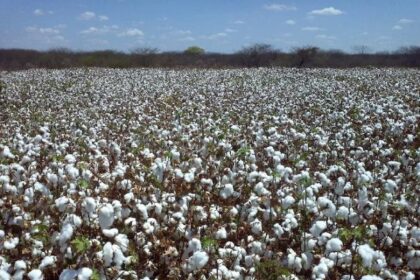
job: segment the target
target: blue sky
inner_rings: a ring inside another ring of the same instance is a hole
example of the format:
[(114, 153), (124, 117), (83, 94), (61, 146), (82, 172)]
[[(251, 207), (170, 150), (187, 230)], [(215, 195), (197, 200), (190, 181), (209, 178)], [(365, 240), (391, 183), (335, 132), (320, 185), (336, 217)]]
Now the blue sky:
[(314, 0), (290, 1), (224, 0), (205, 1), (201, 0), (155, 0), (151, 1), (135, 0), (47, 0), (40, 1), (29, 0), (0, 0), (0, 48), (29, 48), (43, 50), (58, 47), (65, 47), (77, 50), (111, 49), (129, 51), (137, 47), (155, 47), (163, 51), (172, 50), (182, 50), (191, 45), (198, 45), (209, 51), (232, 52), (254, 43), (268, 43), (277, 48), (287, 51), (296, 46), (313, 45), (327, 49), (342, 49), (350, 52), (355, 45), (366, 45), (373, 51), (393, 50), (405, 45), (420, 45), (420, 0), (348, 0), (336, 1)]

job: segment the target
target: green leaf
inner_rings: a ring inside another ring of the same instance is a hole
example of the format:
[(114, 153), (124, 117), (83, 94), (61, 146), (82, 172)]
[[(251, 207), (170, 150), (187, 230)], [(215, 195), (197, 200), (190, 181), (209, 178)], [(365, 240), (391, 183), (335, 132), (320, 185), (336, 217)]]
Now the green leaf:
[(75, 238), (77, 239), (72, 240), (71, 243), (72, 246), (78, 254), (83, 254), (90, 248), (90, 244), (89, 239), (83, 236), (79, 236)]
[(80, 188), (85, 190), (86, 189), (89, 187), (89, 181), (84, 179), (80, 179), (82, 180), (79, 180), (78, 184)]
[(93, 280), (101, 280), (100, 274), (99, 273), (97, 269), (93, 269), (92, 275), (91, 275), (90, 279)]
[(205, 250), (217, 249), (218, 245), (218, 241), (215, 239), (211, 237), (205, 236), (202, 240), (202, 245)]

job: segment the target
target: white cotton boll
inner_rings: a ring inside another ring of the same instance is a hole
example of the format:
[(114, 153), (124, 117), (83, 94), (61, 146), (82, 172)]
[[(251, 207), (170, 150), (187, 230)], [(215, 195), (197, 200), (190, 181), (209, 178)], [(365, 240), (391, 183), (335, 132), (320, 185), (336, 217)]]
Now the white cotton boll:
[(127, 235), (123, 234), (118, 234), (115, 238), (115, 242), (121, 249), (124, 252), (128, 249), (129, 241), (127, 237)]
[(114, 209), (112, 205), (108, 203), (99, 208), (98, 219), (101, 229), (107, 229), (113, 224), (114, 220)]
[(334, 252), (341, 251), (343, 244), (343, 242), (338, 238), (332, 238), (327, 242), (326, 247), (327, 252)]
[(30, 280), (43, 280), (44, 278), (41, 270), (37, 269), (34, 269), (30, 271), (27, 275), (28, 276)]
[(115, 237), (118, 233), (119, 232), (118, 229), (114, 228), (110, 229), (103, 229), (102, 232), (106, 237), (111, 238)]
[[(15, 157), (15, 155), (13, 155), (9, 148), (10, 147), (4, 146), (3, 145), (3, 149), (0, 155), (1, 155), (1, 157), (12, 159), (16, 158)], [(0, 148), (1, 150), (1, 146)]]
[(310, 229), (310, 233), (315, 237), (321, 236), (320, 235), (323, 231), (327, 229), (327, 222), (325, 221), (316, 221), (312, 226)]
[(206, 252), (200, 251), (196, 251), (187, 261), (187, 270), (189, 271), (193, 271), (198, 270), (204, 267), (207, 263), (209, 258)]
[(184, 180), (188, 183), (190, 183), (194, 181), (194, 171), (192, 171), (190, 170), (189, 172), (184, 174)]
[(57, 259), (56, 256), (45, 256), (42, 260), (40, 265), (39, 266), (39, 267), (41, 270), (49, 266), (53, 266), (55, 263)]
[(272, 193), (265, 188), (263, 183), (261, 182), (260, 182), (258, 183), (254, 186), (254, 191), (257, 195), (262, 196), (266, 196), (271, 194)]
[(387, 192), (394, 193), (398, 188), (397, 183), (394, 181), (389, 179), (385, 182), (384, 187)]
[(93, 273), (92, 269), (85, 267), (78, 270), (78, 272), (77, 279), (80, 280), (89, 280)]
[(213, 182), (212, 180), (208, 178), (209, 179), (204, 178), (203, 177), (200, 181), (201, 184), (207, 186), (211, 187), (212, 185), (213, 187)]
[(74, 155), (70, 154), (69, 154), (67, 155), (66, 155), (64, 159), (68, 164), (72, 164), (76, 163), (76, 159)]
[(357, 250), (358, 253), (361, 257), (363, 261), (363, 265), (366, 267), (371, 267), (375, 254), (375, 250), (374, 250), (367, 244), (363, 244), (365, 245), (360, 245)]
[(282, 202), (282, 207), (286, 209), (288, 208), (295, 203), (296, 199), (289, 195), (287, 196), (286, 197), (282, 199), (281, 204)]
[(216, 232), (215, 237), (217, 239), (226, 239), (227, 237), (227, 233), (225, 228), (223, 227), (221, 228)]
[(113, 261), (119, 269), (126, 260), (126, 258), (123, 253), (121, 249), (118, 245), (112, 245), (112, 248), (114, 252), (114, 256)]
[(146, 205), (140, 203), (136, 204), (136, 206), (137, 209), (140, 213), (143, 219), (146, 220), (148, 218), (148, 214)]
[(59, 280), (74, 280), (78, 273), (76, 270), (70, 269), (64, 269), (61, 273), (59, 277)]
[(284, 231), (284, 229), (277, 223), (273, 225), (273, 230), (277, 237), (279, 238), (283, 235)]
[(26, 262), (22, 260), (19, 260), (15, 262), (14, 265), (14, 269), (17, 270), (26, 270), (27, 268)]
[(363, 276), (360, 280), (383, 280), (383, 278), (375, 275), (367, 275)]
[(233, 195), (234, 193), (233, 185), (231, 184), (226, 184), (220, 192), (220, 196), (224, 199), (226, 199)]
[(336, 217), (339, 219), (347, 219), (349, 215), (350, 211), (349, 213), (349, 208), (345, 206), (340, 206), (338, 209)]
[(188, 253), (193, 252), (200, 251), (202, 249), (201, 242), (199, 239), (195, 238), (192, 238), (188, 243), (187, 251)]
[(96, 202), (94, 198), (90, 197), (86, 197), (83, 202), (82, 205), (85, 209), (86, 212), (90, 215), (94, 213), (96, 209)]
[(175, 176), (178, 178), (182, 178), (184, 177), (184, 173), (180, 170), (182, 169), (177, 168), (175, 169), (174, 170)]
[(411, 272), (407, 272), (405, 276), (404, 280), (415, 280), (415, 276), (416, 277), (414, 273)]
[(7, 280), (11, 279), (11, 278), (10, 274), (3, 270), (0, 270), (0, 279), (3, 280)]
[(102, 254), (103, 252), (103, 258), (105, 267), (109, 267), (111, 265), (113, 258), (113, 248), (111, 243), (109, 242), (108, 242), (104, 245), (103, 249)]
[(61, 232), (60, 233), (59, 240), (60, 246), (62, 246), (69, 240), (70, 240), (73, 235), (73, 228), (71, 224), (65, 224), (62, 228)]
[(5, 240), (3, 244), (4, 249), (8, 250), (12, 250), (13, 249), (17, 246), (19, 242), (19, 238), (15, 237), (14, 238), (10, 238)]
[(262, 233), (262, 224), (261, 222), (258, 218), (256, 219), (250, 223), (252, 232), (257, 235)]

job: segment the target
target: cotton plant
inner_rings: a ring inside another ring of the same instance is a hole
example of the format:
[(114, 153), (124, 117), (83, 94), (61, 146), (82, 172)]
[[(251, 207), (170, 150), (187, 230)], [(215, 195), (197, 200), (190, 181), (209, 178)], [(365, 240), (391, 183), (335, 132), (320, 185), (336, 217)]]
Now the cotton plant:
[(416, 87), (419, 83), (419, 71), (414, 69), (303, 69), (254, 69), (206, 70), (128, 69), (93, 69), (33, 70), (1, 73), (1, 80), (9, 86), (2, 93), (2, 110), (9, 120), (0, 124), (0, 203), (1, 214), (0, 239), (0, 279), (96, 279), (215, 278), (238, 279), (275, 277), (289, 279), (414, 279), (419, 268), (419, 250), (420, 236), (416, 218), (420, 212), (418, 181), (420, 174), (418, 139), (419, 114)]

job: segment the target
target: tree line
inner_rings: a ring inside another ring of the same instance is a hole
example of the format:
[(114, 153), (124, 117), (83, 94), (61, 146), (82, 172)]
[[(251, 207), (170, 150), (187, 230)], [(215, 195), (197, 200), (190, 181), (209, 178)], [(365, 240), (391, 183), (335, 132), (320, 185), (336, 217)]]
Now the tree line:
[(74, 51), (63, 48), (58, 48), (45, 51), (18, 49), (0, 49), (0, 70), (16, 70), (34, 68), (57, 68), (55, 69), (74, 67), (104, 67), (119, 68), (142, 67), (183, 68), (228, 68), (251, 67), (332, 67), (336, 68), (359, 67), (420, 67), (420, 47), (416, 46), (403, 47), (393, 52), (381, 52), (371, 53), (366, 46), (354, 46), (354, 52), (350, 53), (339, 50), (325, 50), (311, 46), (294, 48), (289, 52), (280, 51), (267, 44), (254, 44), (231, 54), (207, 52), (198, 46), (192, 46), (181, 52), (162, 52), (154, 48), (137, 48), (128, 53), (111, 50), (97, 51)]

